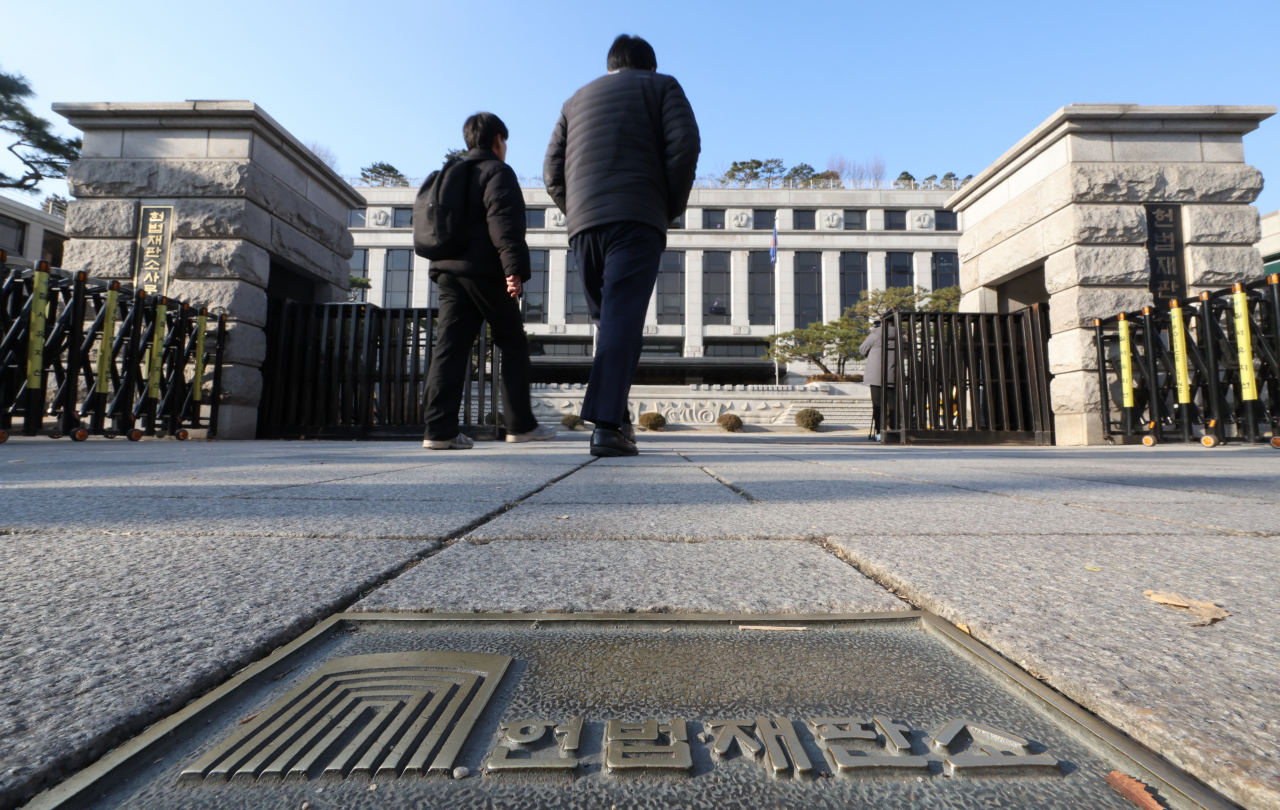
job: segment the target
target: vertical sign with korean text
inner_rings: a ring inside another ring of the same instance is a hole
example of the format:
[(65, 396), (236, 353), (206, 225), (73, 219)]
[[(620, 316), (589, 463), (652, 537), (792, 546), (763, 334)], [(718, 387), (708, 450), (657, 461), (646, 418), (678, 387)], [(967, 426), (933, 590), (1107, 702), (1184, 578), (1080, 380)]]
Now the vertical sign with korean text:
[(137, 257), (133, 281), (134, 288), (145, 290), (148, 295), (159, 295), (166, 296), (169, 279), (169, 261), (174, 207), (170, 206), (142, 206), (141, 212)]
[(1185, 298), (1187, 294), (1183, 242), (1181, 227), (1181, 205), (1172, 203), (1145, 205), (1148, 230), (1147, 245), (1150, 263), (1150, 290), (1157, 301)]

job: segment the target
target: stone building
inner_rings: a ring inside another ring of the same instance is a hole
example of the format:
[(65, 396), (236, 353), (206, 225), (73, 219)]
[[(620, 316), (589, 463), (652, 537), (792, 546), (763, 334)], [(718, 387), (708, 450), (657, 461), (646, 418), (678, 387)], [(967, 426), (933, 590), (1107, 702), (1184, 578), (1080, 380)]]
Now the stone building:
[[(945, 287), (959, 284), (957, 245), (961, 231), (956, 215), (942, 209), (950, 190), (792, 190), (695, 188), (684, 216), (673, 226), (646, 324), (647, 358), (760, 358), (765, 350), (764, 336), (805, 326), (812, 321), (834, 319), (858, 300), (862, 290), (896, 286)], [(545, 357), (590, 357), (594, 332), (573, 264), (564, 218), (543, 188), (524, 189), (534, 274), (524, 297), (526, 330), (536, 337), (535, 350)], [(355, 249), (350, 272), (370, 279), (366, 300), (386, 307), (434, 305), (434, 285), (428, 281), (428, 261), (413, 255), (410, 211), (417, 188), (356, 188), (368, 204), (349, 213)], [(768, 260), (775, 217), (778, 228), (778, 259), (776, 267)]]
[(7, 252), (9, 266), (32, 267), (38, 261), (49, 261), (54, 267), (63, 264), (63, 246), (66, 238), (64, 217), (22, 203), (14, 199), (0, 196), (0, 249)]
[(1262, 255), (1267, 274), (1280, 273), (1280, 209), (1261, 217), (1261, 238), (1257, 246)]

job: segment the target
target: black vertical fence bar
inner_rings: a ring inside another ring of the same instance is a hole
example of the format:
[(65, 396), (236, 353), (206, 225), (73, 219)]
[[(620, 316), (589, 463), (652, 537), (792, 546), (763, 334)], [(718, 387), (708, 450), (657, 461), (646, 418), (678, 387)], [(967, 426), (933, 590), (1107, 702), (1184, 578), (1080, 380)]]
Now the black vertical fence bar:
[[(906, 395), (906, 387), (907, 383), (905, 371), (907, 361), (904, 340), (904, 331), (901, 313), (894, 311), (895, 346), (896, 350), (894, 355), (896, 411), (894, 415), (895, 424), (899, 431), (899, 442), (905, 444), (907, 440), (907, 434), (905, 410), (907, 400)], [(884, 413), (881, 418), (886, 418)]]
[(1094, 319), (1095, 352), (1100, 395), (1100, 404), (1102, 419), (1102, 430), (1104, 438), (1111, 442), (1113, 437), (1110, 414), (1110, 393), (1107, 374), (1106, 342), (1103, 331), (1101, 319)]
[(1024, 402), (1024, 387), (1029, 378), (1027, 369), (1030, 367), (1022, 364), (1026, 357), (1019, 358), (1018, 342), (1015, 338), (1020, 334), (1024, 334), (1023, 347), (1029, 345), (1025, 338), (1025, 333), (1018, 329), (1026, 320), (1026, 313), (1010, 314), (1006, 317), (1010, 349), (1011, 385), (1014, 396), (1014, 411), (1015, 419), (1012, 429), (1016, 431), (1034, 430), (1028, 410), (1024, 410), (1024, 405), (1030, 405)]

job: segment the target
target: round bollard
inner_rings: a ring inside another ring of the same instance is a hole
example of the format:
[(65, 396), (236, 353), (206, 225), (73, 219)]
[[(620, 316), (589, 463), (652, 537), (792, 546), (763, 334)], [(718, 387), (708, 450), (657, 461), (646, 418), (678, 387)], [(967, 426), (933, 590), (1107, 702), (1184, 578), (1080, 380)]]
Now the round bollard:
[(1220, 440), (1215, 436), (1211, 434), (1206, 434), (1201, 439), (1201, 444), (1206, 447), (1210, 448), (1218, 446), (1221, 444)]
[(127, 437), (129, 441), (136, 442), (140, 441), (143, 436), (143, 430), (136, 428), (134, 428), (127, 433)]
[(74, 442), (84, 442), (89, 438), (89, 434), (88, 430), (82, 427), (80, 427), (72, 430), (70, 437)]
[(1151, 435), (1143, 436), (1142, 441), (1143, 445), (1150, 447), (1154, 447), (1156, 444), (1156, 438)]

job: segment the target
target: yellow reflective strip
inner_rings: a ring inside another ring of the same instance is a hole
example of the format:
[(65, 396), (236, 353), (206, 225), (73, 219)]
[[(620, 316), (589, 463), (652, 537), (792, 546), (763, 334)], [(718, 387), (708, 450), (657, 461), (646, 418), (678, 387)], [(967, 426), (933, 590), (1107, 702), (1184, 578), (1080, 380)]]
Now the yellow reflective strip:
[(1120, 357), (1123, 406), (1127, 408), (1134, 408), (1133, 375), (1130, 336), (1130, 322), (1122, 320), (1118, 322), (1120, 345)]
[(160, 395), (160, 377), (164, 350), (163, 350), (166, 328), (167, 307), (163, 304), (157, 304), (153, 332), (152, 349), (149, 359), (149, 372), (148, 397), (158, 399)]
[(203, 378), (205, 365), (205, 340), (207, 315), (199, 315), (198, 320), (196, 354), (193, 381), (195, 388), (193, 394), (194, 401), (198, 402), (202, 401)]
[(1189, 404), (1191, 399), (1188, 368), (1185, 326), (1181, 307), (1170, 309), (1171, 335), (1173, 347), (1178, 396), (1178, 403), (1183, 404)]
[(114, 339), (116, 310), (118, 303), (118, 290), (108, 290), (97, 365), (95, 384), (95, 391), (102, 394), (108, 393), (111, 364), (111, 352)]
[(1242, 291), (1233, 294), (1234, 304), (1234, 323), (1241, 382), (1241, 393), (1244, 400), (1257, 400), (1258, 396), (1256, 381), (1254, 372), (1250, 329), (1247, 308), (1247, 294)]
[(49, 300), (48, 290), (49, 276), (47, 272), (35, 271), (33, 275), (33, 289), (30, 316), (28, 352), (27, 385), (29, 389), (35, 389), (40, 386), (43, 374), (43, 356)]

